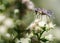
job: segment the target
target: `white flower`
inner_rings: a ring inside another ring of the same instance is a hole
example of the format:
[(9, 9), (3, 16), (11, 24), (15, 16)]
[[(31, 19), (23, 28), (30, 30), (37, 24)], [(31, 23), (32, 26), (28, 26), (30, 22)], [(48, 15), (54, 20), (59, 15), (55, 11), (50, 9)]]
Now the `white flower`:
[(54, 26), (52, 22), (50, 22), (49, 25), (50, 28), (54, 28), (55, 24)]
[(4, 25), (8, 27), (13, 27), (14, 25), (14, 23), (12, 19), (9, 18), (4, 21)]
[(1, 27), (0, 25), (0, 34), (3, 34), (7, 32), (7, 28), (6, 27), (2, 25)]
[(48, 17), (47, 19), (48, 16), (46, 15), (42, 15), (42, 20), (46, 22), (48, 21)]
[(0, 22), (4, 21), (5, 20), (6, 16), (2, 14), (0, 14)]
[(36, 26), (35, 29), (36, 30), (40, 30), (40, 27)]
[(46, 25), (46, 30), (49, 30), (54, 28), (56, 26), (51, 22), (47, 24)]
[(32, 29), (35, 28), (36, 24), (37, 23), (33, 23), (28, 27)]
[(10, 34), (8, 32), (5, 36), (8, 38), (10, 38)]
[(35, 9), (34, 8), (34, 5), (32, 1), (29, 1), (27, 4), (27, 8), (31, 10)]
[(15, 43), (21, 43), (21, 41), (17, 39), (16, 38)]
[(14, 11), (15, 15), (17, 13), (19, 13), (19, 9), (15, 9)]
[(26, 37), (28, 37), (29, 38), (33, 36), (33, 32), (32, 31), (29, 35), (27, 32)]
[(37, 19), (33, 22), (37, 23), (41, 20), (39, 19)]
[(36, 33), (42, 31), (42, 29), (38, 26), (36, 26), (34, 30), (35, 30)]
[(46, 36), (45, 35), (45, 39), (50, 40), (48, 41), (53, 41), (53, 36), (54, 35), (50, 34)]
[(33, 35), (32, 31), (28, 36), (29, 38), (33, 36)]
[(31, 1), (29, 0), (22, 0), (22, 3), (25, 3)]
[(54, 28), (56, 26), (51, 22), (47, 24), (46, 23), (46, 28)]
[(50, 30), (50, 28), (48, 24), (46, 24), (46, 30)]
[(20, 41), (22, 43), (29, 43), (30, 39), (28, 38), (21, 38)]
[(2, 35), (4, 38), (4, 39), (8, 40), (12, 39), (11, 35), (8, 33), (6, 33)]
[(44, 27), (46, 23), (47, 22), (41, 21), (37, 24), (41, 27)]

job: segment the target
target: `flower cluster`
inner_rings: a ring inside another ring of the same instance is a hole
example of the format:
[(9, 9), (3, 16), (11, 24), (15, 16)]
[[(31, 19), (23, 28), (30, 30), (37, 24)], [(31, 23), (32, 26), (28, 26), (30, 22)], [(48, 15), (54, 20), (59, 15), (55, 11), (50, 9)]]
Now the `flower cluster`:
[[(43, 15), (43, 13), (45, 13), (45, 14), (47, 13), (50, 14), (50, 12), (49, 11), (47, 12), (47, 10), (42, 10), (42, 12), (40, 12), (40, 9), (36, 9), (35, 11), (38, 12), (35, 14), (39, 16), (39, 18), (37, 18), (34, 20), (35, 21), (30, 24), (30, 26), (27, 28), (27, 30), (30, 30), (31, 33), (30, 33), (30, 35), (28, 33), (27, 36), (31, 37), (36, 36), (38, 38), (39, 41), (43, 41), (43, 42), (50, 41), (52, 40), (52, 35), (47, 35), (47, 36), (45, 36), (45, 37), (41, 38), (43, 33), (46, 31), (46, 32), (49, 31), (50, 29), (54, 29), (55, 28), (55, 24), (53, 24), (53, 22), (50, 20), (50, 17), (48, 15)], [(39, 13), (41, 13), (41, 17)], [(45, 12), (44, 12), (45, 11)], [(49, 13), (48, 12), (49, 12)], [(38, 13), (38, 14), (37, 13)], [(39, 15), (38, 14), (39, 14)], [(45, 41), (44, 41), (45, 40)]]
[[(53, 29), (55, 25), (51, 22), (48, 23), (44, 21), (40, 21), (40, 19), (36, 19), (28, 28), (31, 30), (33, 30), (33, 29), (37, 31), (37, 30), (41, 30), (39, 31), (44, 30), (48, 30)], [(43, 28), (44, 27), (46, 28)]]
[(4, 34), (7, 33), (8, 28), (10, 28), (14, 27), (14, 23), (13, 19), (12, 19), (1, 13), (0, 14), (0, 34)]

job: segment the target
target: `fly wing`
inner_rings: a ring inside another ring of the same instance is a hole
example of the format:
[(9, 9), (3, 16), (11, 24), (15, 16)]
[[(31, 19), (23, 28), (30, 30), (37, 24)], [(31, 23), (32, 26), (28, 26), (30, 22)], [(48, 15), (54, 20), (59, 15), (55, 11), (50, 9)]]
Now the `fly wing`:
[(47, 10), (43, 8), (42, 11), (43, 13), (51, 17), (54, 13), (50, 10)]
[(35, 8), (34, 10), (36, 14), (40, 11), (44, 12), (42, 13), (48, 15), (50, 17), (54, 14), (51, 10), (47, 10), (43, 8)]
[(47, 13), (47, 15), (51, 17), (54, 13), (50, 10), (48, 10)]

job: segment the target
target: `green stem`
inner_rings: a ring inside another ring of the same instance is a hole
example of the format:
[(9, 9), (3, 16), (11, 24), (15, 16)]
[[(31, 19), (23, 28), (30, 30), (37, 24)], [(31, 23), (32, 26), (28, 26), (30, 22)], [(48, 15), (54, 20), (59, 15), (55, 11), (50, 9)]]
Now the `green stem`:
[(40, 39), (41, 37), (45, 31), (42, 31), (40, 34)]

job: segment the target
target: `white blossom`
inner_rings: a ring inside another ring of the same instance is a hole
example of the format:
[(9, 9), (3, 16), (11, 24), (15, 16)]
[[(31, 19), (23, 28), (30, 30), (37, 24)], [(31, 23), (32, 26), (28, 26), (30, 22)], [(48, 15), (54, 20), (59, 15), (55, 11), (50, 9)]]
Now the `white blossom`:
[(4, 21), (5, 20), (6, 16), (2, 14), (0, 14), (0, 22)]
[(55, 28), (55, 23), (54, 25), (51, 21), (50, 23), (46, 24), (46, 30), (49, 30)]
[(28, 38), (21, 38), (20, 41), (22, 43), (29, 43), (30, 39)]
[(47, 22), (41, 21), (37, 24), (41, 27), (44, 27), (46, 23)]
[(51, 22), (50, 21), (49, 26), (50, 28), (54, 28), (55, 25)]
[(19, 9), (15, 9), (14, 11), (15, 15), (17, 13), (19, 13)]
[(1, 27), (0, 25), (0, 34), (3, 34), (7, 32), (7, 28), (6, 27), (2, 25)]
[(53, 41), (53, 36), (54, 35), (50, 34), (46, 36), (45, 35), (45, 39), (50, 40), (48, 41)]
[(33, 22), (37, 23), (40, 22), (40, 19), (37, 19)]
[(12, 19), (8, 18), (4, 21), (4, 25), (8, 27), (13, 27), (14, 25), (14, 23)]
[(29, 38), (33, 36), (33, 35), (32, 31), (28, 36)]
[(32, 23), (29, 27), (29, 28), (33, 29), (36, 25), (36, 23)]
[(39, 32), (43, 30), (38, 26), (36, 26), (34, 30), (36, 31), (34, 32)]
[(31, 1), (29, 0), (22, 0), (22, 3), (25, 3)]
[(8, 38), (10, 38), (10, 34), (8, 33), (4, 35)]
[(31, 10), (35, 9), (34, 8), (34, 5), (32, 1), (29, 1), (27, 4), (27, 8)]
[(35, 29), (36, 30), (40, 30), (40, 27), (36, 26)]
[(21, 41), (17, 39), (16, 38), (15, 43), (20, 43)]
[(46, 29), (50, 29), (55, 27), (55, 23), (54, 25), (51, 21), (50, 23), (46, 24)]
[(46, 24), (46, 30), (50, 30), (50, 28), (48, 24)]

